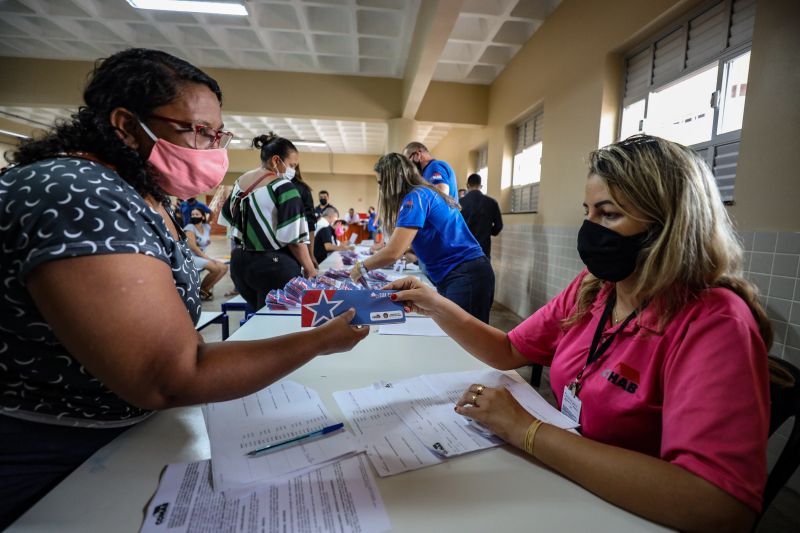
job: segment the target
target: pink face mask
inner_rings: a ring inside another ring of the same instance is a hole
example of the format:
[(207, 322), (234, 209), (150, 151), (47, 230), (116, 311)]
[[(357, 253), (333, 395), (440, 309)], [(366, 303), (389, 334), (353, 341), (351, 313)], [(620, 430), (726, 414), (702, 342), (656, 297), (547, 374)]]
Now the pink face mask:
[(227, 150), (223, 148), (202, 150), (182, 147), (156, 137), (147, 126), (140, 122), (144, 130), (155, 142), (149, 157), (148, 161), (158, 172), (160, 176), (159, 186), (167, 193), (182, 199), (188, 198), (213, 189), (222, 181), (229, 166)]

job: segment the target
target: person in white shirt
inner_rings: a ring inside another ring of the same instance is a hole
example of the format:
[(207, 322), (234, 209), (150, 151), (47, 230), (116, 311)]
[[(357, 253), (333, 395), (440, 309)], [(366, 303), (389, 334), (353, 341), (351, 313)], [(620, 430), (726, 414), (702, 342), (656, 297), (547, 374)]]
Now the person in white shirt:
[(358, 224), (363, 225), (364, 221), (360, 218), (358, 214), (356, 214), (354, 208), (350, 208), (347, 215), (344, 220), (349, 225), (354, 224)]

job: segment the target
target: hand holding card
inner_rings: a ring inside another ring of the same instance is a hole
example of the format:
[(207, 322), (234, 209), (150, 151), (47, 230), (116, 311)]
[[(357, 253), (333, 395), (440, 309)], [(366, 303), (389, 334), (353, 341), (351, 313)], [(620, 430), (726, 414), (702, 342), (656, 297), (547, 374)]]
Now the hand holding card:
[(395, 291), (379, 290), (325, 290), (313, 289), (305, 291), (302, 297), (301, 322), (301, 327), (316, 327), (330, 320), (351, 308), (355, 308), (355, 315), (350, 324), (355, 325), (388, 324), (405, 322), (405, 314), (401, 304), (390, 300), (390, 295)]

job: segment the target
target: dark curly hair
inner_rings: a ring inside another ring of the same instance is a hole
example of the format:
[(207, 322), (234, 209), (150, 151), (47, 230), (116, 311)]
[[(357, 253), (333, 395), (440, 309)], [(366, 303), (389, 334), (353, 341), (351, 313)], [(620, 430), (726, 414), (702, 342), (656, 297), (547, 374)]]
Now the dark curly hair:
[(83, 95), (84, 103), (69, 120), (56, 122), (53, 129), (41, 138), (26, 141), (6, 159), (15, 164), (26, 164), (65, 153), (82, 151), (94, 154), (101, 160), (115, 167), (120, 176), (142, 195), (151, 195), (164, 204), (167, 198), (157, 183), (155, 175), (149, 171), (147, 163), (136, 150), (129, 147), (119, 138), (110, 122), (110, 113), (116, 108), (121, 107), (127, 109), (139, 117), (146, 117), (156, 108), (174, 101), (183, 86), (190, 83), (206, 85), (222, 103), (221, 89), (215, 80), (190, 63), (164, 52), (150, 49), (133, 48), (122, 51), (96, 63)]

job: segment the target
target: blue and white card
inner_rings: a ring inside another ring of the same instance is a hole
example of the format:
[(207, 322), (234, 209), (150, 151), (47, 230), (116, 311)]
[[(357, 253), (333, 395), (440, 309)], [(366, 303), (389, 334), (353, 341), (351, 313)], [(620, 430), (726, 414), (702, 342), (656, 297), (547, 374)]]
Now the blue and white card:
[(329, 290), (312, 289), (304, 291), (302, 298), (301, 327), (315, 327), (323, 324), (351, 308), (355, 308), (356, 313), (350, 324), (355, 325), (390, 324), (405, 322), (405, 313), (401, 303), (390, 300), (390, 295), (397, 291), (383, 290)]

